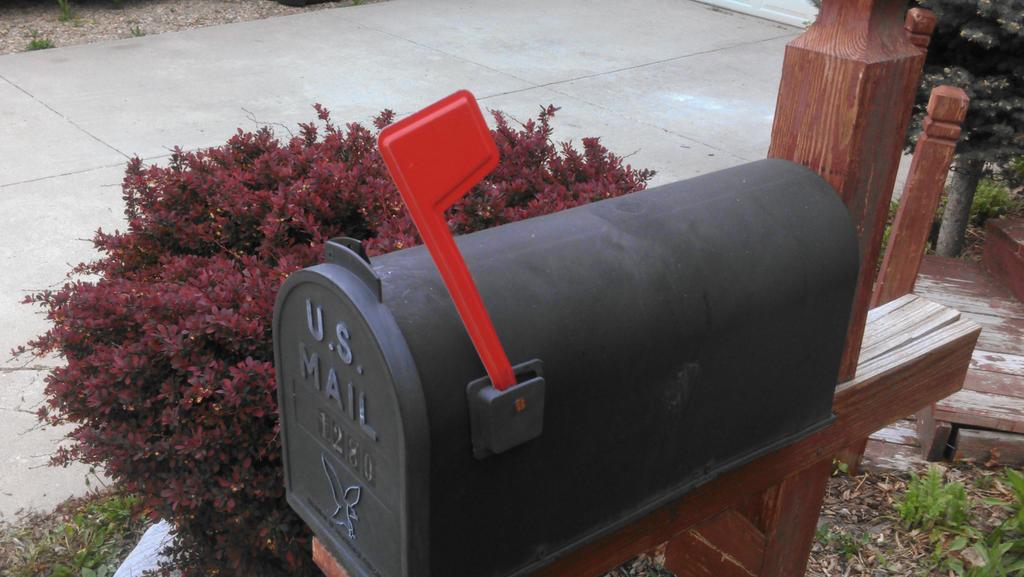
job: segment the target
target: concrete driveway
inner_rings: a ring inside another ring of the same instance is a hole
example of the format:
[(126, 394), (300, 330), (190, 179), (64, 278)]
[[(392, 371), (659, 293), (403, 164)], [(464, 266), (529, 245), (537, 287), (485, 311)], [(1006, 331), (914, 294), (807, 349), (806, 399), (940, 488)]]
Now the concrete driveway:
[(43, 466), (64, 432), (38, 427), (32, 414), (40, 404), (43, 373), (56, 359), (29, 363), (8, 359), (7, 351), (46, 329), (45, 318), (18, 301), (28, 292), (60, 284), (70, 266), (94, 255), (87, 240), (96, 228), (114, 229), (122, 222), (119, 184), (125, 159), (135, 155), (160, 163), (175, 144), (189, 149), (222, 144), (238, 127), (255, 128), (255, 121), (290, 125), (315, 118), (310, 105), (318, 101), (332, 110), (336, 121), (367, 121), (384, 107), (406, 114), (461, 87), (471, 89), (485, 105), (524, 120), (549, 103), (562, 107), (554, 122), (558, 140), (600, 135), (611, 150), (629, 157), (630, 164), (658, 170), (655, 185), (764, 157), (767, 148), (784, 47), (800, 30), (684, 0), (521, 0), (510, 4), (478, 0), (396, 1), (167, 34), (0, 57), (0, 353), (0, 439), (0, 515), (11, 515), (20, 508), (47, 508), (85, 489), (85, 468), (54, 469)]

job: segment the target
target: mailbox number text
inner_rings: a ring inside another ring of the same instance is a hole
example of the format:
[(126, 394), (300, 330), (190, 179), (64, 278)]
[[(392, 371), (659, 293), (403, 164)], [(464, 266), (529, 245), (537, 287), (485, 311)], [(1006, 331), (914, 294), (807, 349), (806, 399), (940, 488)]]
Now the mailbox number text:
[(371, 453), (365, 450), (356, 438), (341, 427), (328, 415), (324, 411), (319, 411), (319, 426), (321, 437), (330, 444), (337, 453), (352, 470), (358, 472), (369, 485), (374, 485), (374, 461)]

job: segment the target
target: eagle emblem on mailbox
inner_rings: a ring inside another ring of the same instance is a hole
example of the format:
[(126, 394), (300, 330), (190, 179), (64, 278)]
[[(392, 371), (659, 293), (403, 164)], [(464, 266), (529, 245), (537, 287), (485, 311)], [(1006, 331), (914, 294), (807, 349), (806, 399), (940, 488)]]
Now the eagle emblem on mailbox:
[(349, 539), (356, 539), (354, 522), (359, 519), (356, 509), (361, 497), (361, 487), (356, 485), (345, 488), (340, 481), (336, 472), (325, 456), (321, 455), (321, 459), (324, 471), (329, 483), (334, 503), (336, 507), (330, 518), (332, 523), (346, 528)]

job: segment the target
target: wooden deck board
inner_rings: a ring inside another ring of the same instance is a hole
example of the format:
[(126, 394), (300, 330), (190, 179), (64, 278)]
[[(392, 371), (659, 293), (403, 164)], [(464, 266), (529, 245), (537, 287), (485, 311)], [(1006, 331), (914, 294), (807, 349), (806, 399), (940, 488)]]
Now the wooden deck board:
[(978, 344), (979, 348), (988, 351), (1005, 353), (1017, 355), (1024, 355), (1024, 319), (1006, 318), (976, 313), (964, 313), (965, 317), (969, 318), (983, 327), (983, 331)]
[(1024, 356), (976, 349), (974, 355), (972, 355), (971, 368), (978, 370), (1017, 376), (1022, 378), (1022, 382), (1024, 382)]
[(1024, 434), (1024, 399), (967, 390), (961, 390), (935, 404), (935, 419), (948, 421), (956, 424), (987, 428), (1000, 431)]
[(915, 285), (915, 293), (939, 303), (967, 313), (977, 313), (1004, 318), (1024, 319), (1024, 304), (1016, 300), (1009, 290), (999, 285), (976, 263), (953, 259), (929, 256), (922, 261), (920, 274)]
[(986, 393), (1020, 398), (1024, 398), (1024, 387), (1019, 376), (1010, 374), (970, 369), (967, 374), (963, 389)]
[(1024, 462), (1024, 435), (1020, 435), (986, 430), (963, 429), (958, 434), (954, 458), (956, 460), (968, 460), (988, 466), (999, 466), (1020, 467)]
[(928, 462), (922, 458), (920, 447), (890, 443), (872, 438), (867, 444), (861, 466), (865, 470), (877, 473), (896, 473), (912, 471), (919, 471), (927, 468)]
[(1024, 433), (1024, 303), (1019, 302), (1008, 289), (997, 283), (978, 263), (930, 256), (924, 259), (914, 292), (941, 304), (961, 310), (966, 318), (980, 324), (983, 328), (962, 390), (937, 404), (935, 417), (959, 425), (989, 428), (1007, 432)]
[(863, 470), (876, 473), (895, 473), (911, 471), (919, 471), (927, 468), (928, 462), (923, 458), (919, 442), (916, 423), (913, 419), (903, 419), (871, 435), (866, 446), (861, 466)]
[(919, 447), (917, 430), (915, 421), (911, 419), (903, 419), (891, 425), (872, 434), (869, 439), (892, 444), (904, 445), (914, 447)]

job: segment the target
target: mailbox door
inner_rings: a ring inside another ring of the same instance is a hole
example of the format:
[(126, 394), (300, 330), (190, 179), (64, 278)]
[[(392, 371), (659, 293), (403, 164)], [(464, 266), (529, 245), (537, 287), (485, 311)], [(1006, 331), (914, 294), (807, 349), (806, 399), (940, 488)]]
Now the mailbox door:
[(328, 263), (292, 274), (280, 291), (274, 318), (275, 350), (288, 496), (289, 503), (334, 551), (353, 576), (418, 575), (428, 567), (426, 531), (429, 445), (423, 401), (418, 379), (395, 321), (361, 279), (338, 264)]

